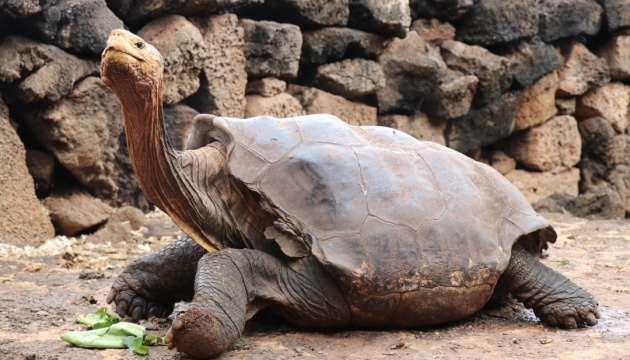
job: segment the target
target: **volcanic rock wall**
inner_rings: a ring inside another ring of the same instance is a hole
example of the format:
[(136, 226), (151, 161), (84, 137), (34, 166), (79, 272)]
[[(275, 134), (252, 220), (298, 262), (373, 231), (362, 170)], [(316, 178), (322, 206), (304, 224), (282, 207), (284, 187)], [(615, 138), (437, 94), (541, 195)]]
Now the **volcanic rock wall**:
[(194, 115), (201, 112), (234, 117), (269, 115), (284, 117), (329, 112), (354, 125), (382, 125), (400, 129), (420, 139), (442, 143), (496, 168), (518, 187), (532, 203), (547, 210), (567, 209), (583, 216), (623, 217), (630, 212), (630, 139), (628, 118), (630, 63), (630, 0), (272, 0), (141, 1), (137, 0), (0, 0), (0, 207), (0, 242), (34, 246), (55, 234), (72, 235), (93, 231), (110, 217), (116, 207), (127, 204), (146, 210), (151, 206), (136, 184), (127, 153), (119, 103), (98, 77), (99, 58), (111, 29), (127, 28), (154, 44), (163, 55), (166, 63), (164, 86), (165, 116), (171, 139), (182, 149)]

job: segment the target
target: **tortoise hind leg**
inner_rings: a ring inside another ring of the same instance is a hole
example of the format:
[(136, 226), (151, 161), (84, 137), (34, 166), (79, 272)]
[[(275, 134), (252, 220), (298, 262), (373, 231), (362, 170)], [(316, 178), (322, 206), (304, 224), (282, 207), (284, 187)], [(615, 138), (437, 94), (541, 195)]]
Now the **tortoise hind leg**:
[(225, 249), (205, 255), (199, 262), (195, 283), (195, 294), (192, 302), (183, 306), (174, 321), (165, 338), (169, 346), (196, 358), (206, 358), (215, 356), (227, 350), (242, 334), (246, 320), (260, 310), (265, 309), (284, 318), (298, 326), (311, 327), (327, 327), (348, 325), (350, 317), (350, 312), (345, 300), (333, 279), (321, 267), (312, 257), (293, 260), (285, 262), (271, 255), (258, 250), (246, 249)]
[(591, 326), (595, 325), (600, 317), (597, 301), (593, 296), (564, 276), (543, 264), (536, 257), (516, 243), (512, 250), (511, 259), (507, 268), (501, 276), (494, 293), (508, 293), (523, 303), (528, 308), (533, 308), (535, 314), (543, 323), (554, 326), (571, 329), (585, 324)]

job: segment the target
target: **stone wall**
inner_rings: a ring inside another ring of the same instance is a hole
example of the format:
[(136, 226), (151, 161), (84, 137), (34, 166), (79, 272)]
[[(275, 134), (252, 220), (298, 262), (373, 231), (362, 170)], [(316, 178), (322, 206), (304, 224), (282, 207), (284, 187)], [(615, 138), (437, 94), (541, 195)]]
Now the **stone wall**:
[(182, 148), (193, 116), (199, 112), (235, 117), (271, 115), (284, 117), (329, 112), (354, 125), (382, 125), (400, 129), (418, 138), (444, 144), (495, 167), (517, 186), (531, 202), (544, 209), (565, 208), (583, 216), (623, 217), (630, 213), (630, 135), (628, 113), (630, 102), (630, 24), (630, 0), (334, 0), (207, 0), (190, 2), (123, 0), (1, 0), (0, 9), (0, 157), (10, 159), (0, 163), (0, 224), (12, 224), (11, 230), (0, 232), (0, 242), (35, 245), (52, 236), (51, 221), (57, 234), (74, 235), (93, 231), (108, 220), (114, 208), (128, 203), (147, 211), (151, 206), (134, 179), (129, 162), (118, 101), (98, 77), (99, 56), (112, 29), (124, 27), (139, 34), (159, 49), (166, 62), (164, 86), (165, 116), (171, 139)]

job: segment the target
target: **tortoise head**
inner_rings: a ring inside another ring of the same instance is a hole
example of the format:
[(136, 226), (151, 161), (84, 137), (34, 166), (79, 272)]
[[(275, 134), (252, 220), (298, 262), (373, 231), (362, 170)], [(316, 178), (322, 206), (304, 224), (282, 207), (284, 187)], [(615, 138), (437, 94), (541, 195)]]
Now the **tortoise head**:
[(124, 104), (126, 97), (146, 96), (161, 90), (164, 64), (162, 57), (156, 48), (139, 37), (123, 29), (115, 29), (109, 36), (106, 47), (103, 51), (100, 70), (102, 80), (119, 98)]

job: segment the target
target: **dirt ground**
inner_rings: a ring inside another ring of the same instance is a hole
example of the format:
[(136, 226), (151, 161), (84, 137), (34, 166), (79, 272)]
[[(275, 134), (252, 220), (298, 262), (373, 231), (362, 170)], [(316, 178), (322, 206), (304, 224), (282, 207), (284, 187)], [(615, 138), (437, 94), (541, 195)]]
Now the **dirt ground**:
[[(599, 301), (602, 317), (598, 326), (570, 331), (561, 330), (541, 325), (532, 312), (515, 303), (486, 309), (468, 319), (444, 326), (407, 330), (357, 330), (345, 329), (325, 332), (299, 329), (268, 316), (259, 316), (250, 321), (242, 338), (220, 359), (285, 359), (301, 357), (320, 359), (524, 359), (630, 359), (630, 221), (591, 221), (558, 214), (547, 214), (560, 236), (543, 262), (560, 271), (595, 295)], [(111, 282), (130, 261), (172, 240), (179, 231), (162, 213), (148, 216), (146, 228), (134, 234), (133, 240), (125, 243), (93, 244), (89, 238), (75, 239), (60, 238), (39, 248), (21, 249), (0, 245), (0, 359), (137, 359), (142, 358), (126, 350), (91, 350), (72, 347), (60, 340), (60, 335), (67, 331), (84, 329), (74, 321), (76, 314), (92, 312), (104, 304)], [(186, 359), (188, 358), (162, 347), (151, 347), (148, 359)], [(165, 335), (167, 324), (145, 323), (152, 334)]]

